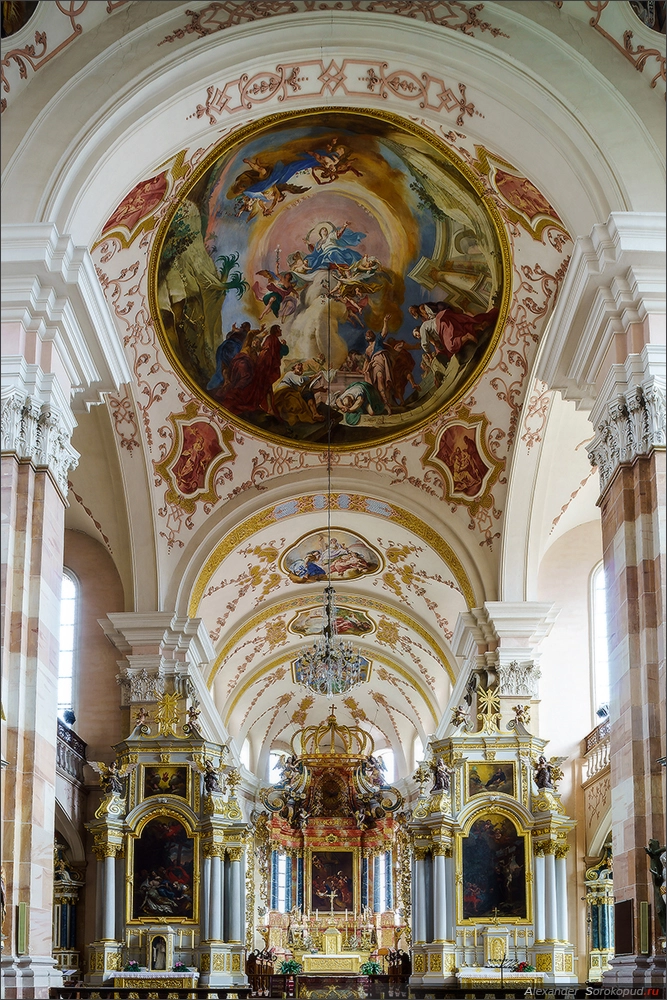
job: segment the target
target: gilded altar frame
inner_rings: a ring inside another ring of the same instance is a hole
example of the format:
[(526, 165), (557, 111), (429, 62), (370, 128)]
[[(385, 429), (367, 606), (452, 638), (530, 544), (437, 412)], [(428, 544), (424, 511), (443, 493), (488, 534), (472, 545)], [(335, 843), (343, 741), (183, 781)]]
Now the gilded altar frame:
[[(199, 925), (199, 895), (200, 879), (199, 848), (200, 834), (193, 826), (190, 818), (172, 804), (166, 805), (162, 803), (142, 814), (135, 829), (127, 834), (125, 844), (126, 864), (125, 921), (126, 925), (139, 926), (149, 924), (179, 924), (185, 926)], [(134, 917), (134, 858), (136, 842), (141, 838), (144, 829), (152, 819), (169, 817), (180, 823), (193, 843), (192, 898), (192, 917), (153, 914), (139, 917)], [(172, 796), (174, 803), (178, 797)]]
[[(312, 899), (312, 865), (313, 855), (331, 853), (352, 854), (353, 912), (359, 913), (361, 909), (360, 903), (361, 899), (361, 848), (357, 846), (351, 847), (345, 847), (338, 845), (325, 846), (321, 846), (304, 848), (304, 901), (308, 910)], [(319, 912), (323, 914), (330, 913), (330, 907), (325, 906), (327, 901), (323, 900)], [(334, 915), (343, 911), (334, 909)]]
[[(463, 926), (506, 924), (529, 926), (534, 922), (533, 905), (533, 868), (532, 835), (531, 829), (525, 826), (517, 812), (503, 804), (480, 803), (480, 808), (469, 816), (460, 832), (456, 832), (454, 839), (456, 898), (456, 923)], [(516, 829), (519, 837), (523, 838), (524, 846), (526, 917), (501, 915), (495, 916), (463, 917), (463, 894), (464, 890), (463, 867), (463, 841), (468, 835), (473, 824), (481, 819), (494, 817), (499, 815), (510, 821)]]
[(516, 761), (512, 760), (505, 761), (501, 760), (486, 761), (472, 760), (465, 760), (463, 796), (463, 801), (467, 804), (473, 801), (481, 801), (481, 795), (490, 793), (499, 794), (496, 789), (486, 789), (485, 792), (470, 793), (470, 774), (472, 769), (482, 767), (499, 769), (501, 767), (507, 771), (511, 771), (513, 791), (511, 793), (505, 792), (499, 792), (515, 799), (519, 799), (517, 784), (517, 770)]

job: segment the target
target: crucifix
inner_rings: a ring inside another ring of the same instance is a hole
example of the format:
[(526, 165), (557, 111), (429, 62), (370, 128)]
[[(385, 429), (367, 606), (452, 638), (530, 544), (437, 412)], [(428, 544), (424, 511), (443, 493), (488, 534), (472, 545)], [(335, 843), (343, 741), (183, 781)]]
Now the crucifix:
[(338, 890), (333, 889), (327, 893), (323, 893), (323, 895), (330, 899), (331, 914), (333, 915), (334, 909), (333, 910), (334, 904), (334, 899), (338, 894)]
[(498, 921), (498, 907), (496, 906), (493, 911), (493, 918), (492, 922), (497, 925)]

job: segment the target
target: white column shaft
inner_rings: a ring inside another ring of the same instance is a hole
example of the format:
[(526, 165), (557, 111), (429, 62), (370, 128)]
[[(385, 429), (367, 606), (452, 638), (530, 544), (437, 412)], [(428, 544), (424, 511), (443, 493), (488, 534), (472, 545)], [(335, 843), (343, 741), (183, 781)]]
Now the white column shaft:
[(433, 859), (433, 903), (434, 925), (434, 941), (443, 941), (446, 937), (446, 900), (447, 894), (445, 856), (441, 854), (434, 854)]
[(115, 855), (110, 855), (105, 857), (104, 862), (104, 900), (102, 937), (106, 940), (115, 940)]
[(221, 857), (217, 855), (213, 855), (210, 860), (211, 864), (209, 911), (209, 926), (208, 928), (209, 940), (214, 941), (221, 941), (222, 933), (221, 907), (220, 903), (222, 895), (222, 861)]
[(202, 940), (208, 940), (209, 934), (209, 917), (210, 895), (211, 862), (210, 857), (204, 857), (202, 869), (201, 898), (201, 936)]
[(543, 941), (545, 937), (545, 873), (544, 856), (536, 855), (534, 858), (534, 883), (535, 937), (535, 941)]
[(241, 915), (242, 898), (241, 887), (241, 860), (232, 860), (230, 863), (230, 906), (229, 913), (230, 917), (229, 930), (229, 940), (233, 942), (237, 942), (241, 940), (241, 928), (242, 924)]
[(455, 882), (454, 861), (453, 857), (445, 857), (445, 873), (446, 895), (445, 905), (446, 921), (446, 931), (445, 936), (447, 940), (455, 940), (455, 934), (456, 913), (455, 906)]
[(415, 940), (418, 942), (424, 942), (426, 935), (426, 907), (425, 884), (425, 863), (423, 859), (419, 859), (415, 861), (415, 895), (414, 916)]
[(547, 853), (544, 859), (545, 883), (545, 936), (546, 940), (551, 941), (557, 939), (558, 935), (557, 904), (555, 857), (553, 853)]
[(557, 936), (560, 941), (569, 941), (568, 916), (567, 881), (567, 857), (559, 857), (555, 859), (556, 879), (557, 905)]

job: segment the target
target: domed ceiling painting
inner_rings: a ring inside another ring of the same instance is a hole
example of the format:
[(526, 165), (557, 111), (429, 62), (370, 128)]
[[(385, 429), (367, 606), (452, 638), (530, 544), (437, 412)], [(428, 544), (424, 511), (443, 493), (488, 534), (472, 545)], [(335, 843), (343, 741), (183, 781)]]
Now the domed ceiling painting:
[(173, 363), (200, 397), (257, 433), (304, 447), (332, 446), (346, 448), (368, 446), (407, 433), (462, 396), (479, 375), (493, 351), (507, 311), (509, 255), (495, 205), (486, 201), (468, 167), (426, 131), (387, 114), (320, 112), (277, 115), (236, 132), (203, 161), (161, 228), (152, 257), (152, 299), (162, 341)]

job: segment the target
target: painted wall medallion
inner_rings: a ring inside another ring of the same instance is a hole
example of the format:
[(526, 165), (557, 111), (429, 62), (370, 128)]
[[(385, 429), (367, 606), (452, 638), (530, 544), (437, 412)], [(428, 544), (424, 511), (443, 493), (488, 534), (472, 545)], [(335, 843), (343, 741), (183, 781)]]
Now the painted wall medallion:
[(360, 536), (344, 529), (332, 527), (330, 537), (327, 530), (312, 532), (302, 538), (285, 552), (281, 560), (281, 567), (294, 583), (305, 583), (329, 579), (333, 581), (352, 579), (373, 574), (382, 567), (383, 561), (379, 552)]
[(194, 841), (180, 822), (171, 816), (159, 816), (149, 821), (134, 845), (133, 874), (133, 919), (149, 918), (155, 921), (167, 922), (176, 918), (193, 919), (193, 885)]
[(446, 500), (465, 504), (472, 507), (490, 505), (490, 491), (504, 466), (504, 462), (496, 459), (487, 446), (486, 433), (489, 422), (483, 414), (472, 414), (465, 408), (461, 408), (456, 418), (448, 422), (437, 434), (427, 431), (424, 437), (428, 447), (422, 459), (422, 465), (438, 469), (444, 479)]
[(166, 352), (197, 394), (253, 431), (304, 446), (324, 447), (330, 430), (333, 447), (366, 446), (406, 433), (461, 396), (477, 378), (497, 342), (509, 301), (509, 252), (496, 208), (482, 197), (473, 172), (439, 141), (415, 125), (389, 114), (334, 109), (272, 116), (227, 136), (186, 183), (158, 233), (152, 259), (151, 305)]
[(234, 434), (232, 428), (226, 427), (220, 430), (209, 420), (200, 416), (198, 405), (192, 400), (181, 414), (170, 414), (169, 419), (173, 429), (172, 446), (163, 460), (154, 463), (155, 470), (169, 485), (165, 500), (181, 507), (188, 513), (193, 513), (198, 501), (214, 505), (218, 499), (214, 483), (216, 474), (221, 465), (235, 459), (235, 453), (231, 445)]
[[(365, 635), (373, 631), (375, 626), (368, 616), (363, 612), (350, 608), (338, 605), (338, 616), (336, 620), (337, 631), (341, 635), (349, 635), (360, 636)], [(289, 630), (303, 636), (317, 635), (322, 631), (323, 611), (320, 606), (300, 612), (290, 623)]]
[(463, 919), (486, 918), (497, 916), (526, 919), (527, 914), (525, 870), (525, 842), (510, 819), (498, 813), (489, 812), (473, 823), (467, 837), (462, 838), (463, 884)]
[(469, 763), (467, 770), (467, 798), (482, 793), (501, 792), (514, 797), (514, 765), (510, 762), (496, 762), (492, 763), (480, 762)]

